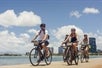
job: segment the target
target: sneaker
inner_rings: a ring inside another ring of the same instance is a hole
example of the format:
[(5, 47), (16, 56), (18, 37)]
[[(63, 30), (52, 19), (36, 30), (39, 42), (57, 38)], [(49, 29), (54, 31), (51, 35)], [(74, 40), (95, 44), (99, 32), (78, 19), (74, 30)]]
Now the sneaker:
[(41, 61), (41, 59), (40, 59), (36, 62), (40, 63)]
[(43, 56), (39, 59), (41, 59), (41, 61), (45, 58)]

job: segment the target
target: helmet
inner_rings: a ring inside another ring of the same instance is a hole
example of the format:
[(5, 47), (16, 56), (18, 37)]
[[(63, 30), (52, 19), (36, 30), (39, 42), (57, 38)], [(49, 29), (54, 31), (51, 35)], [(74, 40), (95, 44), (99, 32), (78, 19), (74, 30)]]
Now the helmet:
[(42, 23), (41, 25), (40, 23), (40, 27), (46, 27), (46, 24)]

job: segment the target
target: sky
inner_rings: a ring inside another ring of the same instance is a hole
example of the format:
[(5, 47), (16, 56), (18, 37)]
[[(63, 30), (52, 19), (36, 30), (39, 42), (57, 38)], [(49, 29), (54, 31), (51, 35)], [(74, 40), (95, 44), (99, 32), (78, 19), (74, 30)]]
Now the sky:
[(70, 30), (72, 27), (76, 28), (78, 34), (79, 40), (82, 40), (83, 34), (88, 34), (90, 38), (91, 37), (95, 37), (96, 39), (97, 47), (98, 49), (102, 49), (102, 26), (101, 28), (102, 22), (101, 24), (102, 20), (102, 1), (100, 0), (84, 0), (86, 1), (80, 0), (76, 0), (78, 1), (72, 0), (8, 0), (1, 0), (0, 3), (0, 53), (4, 52), (8, 52), (23, 53), (30, 51), (30, 50), (33, 46), (33, 44), (29, 41), (31, 41), (38, 30), (40, 29), (39, 26), (42, 23), (46, 23), (50, 36), (50, 47), (54, 47), (54, 52), (57, 52), (58, 49), (57, 48), (61, 45), (61, 41), (63, 41), (64, 37), (66, 34), (70, 34)]

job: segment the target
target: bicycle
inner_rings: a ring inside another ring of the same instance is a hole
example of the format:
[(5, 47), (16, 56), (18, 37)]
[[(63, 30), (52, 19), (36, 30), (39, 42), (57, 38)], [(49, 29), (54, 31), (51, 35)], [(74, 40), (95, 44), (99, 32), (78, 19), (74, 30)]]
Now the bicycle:
[(78, 65), (79, 57), (77, 52), (76, 54), (75, 50), (74, 52), (72, 46), (73, 46), (71, 42), (71, 45), (70, 42), (66, 47), (66, 51), (65, 49), (63, 57), (64, 61), (66, 61), (68, 65), (72, 65), (73, 60), (77, 66)]
[(33, 41), (35, 47), (32, 49), (31, 50), (29, 56), (30, 63), (34, 66), (38, 66), (41, 61), (45, 60), (45, 63), (48, 65), (50, 65), (52, 61), (52, 52), (51, 52), (49, 48), (48, 50), (49, 56), (47, 56), (46, 51), (43, 49), (42, 48), (39, 43), (38, 41)]
[(85, 50), (86, 46), (87, 45), (82, 45), (81, 48), (81, 52), (80, 59), (82, 64), (85, 59), (85, 62), (88, 62), (89, 58), (89, 55), (87, 55)]

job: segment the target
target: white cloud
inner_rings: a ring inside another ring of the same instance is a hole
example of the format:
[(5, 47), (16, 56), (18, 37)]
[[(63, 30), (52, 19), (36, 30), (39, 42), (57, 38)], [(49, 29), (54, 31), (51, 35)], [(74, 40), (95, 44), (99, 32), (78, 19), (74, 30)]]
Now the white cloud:
[[(33, 48), (33, 44), (31, 44), (30, 40), (31, 42), (31, 36), (30, 35), (26, 33), (21, 33), (20, 35), (16, 35), (14, 32), (10, 32), (7, 30), (3, 30), (5, 31), (0, 31), (0, 52), (11, 52), (15, 53), (13, 52), (20, 53), (24, 53), (29, 51)], [(57, 53), (58, 51), (58, 47), (61, 46), (61, 42), (63, 41), (66, 34), (70, 34), (70, 30), (71, 28), (75, 28), (77, 32), (79, 40), (82, 40), (83, 36), (84, 33), (82, 29), (74, 25), (70, 25), (66, 26), (63, 26), (56, 29), (55, 29), (50, 33), (53, 33), (49, 35), (51, 35), (50, 38), (51, 36), (50, 41), (50, 45), (48, 46), (53, 47), (54, 47), (54, 52)], [(100, 31), (96, 32), (98, 33), (90, 33), (92, 32), (88, 33), (87, 33), (89, 37), (95, 37), (96, 39), (97, 47), (98, 49), (102, 49), (102, 32)]]
[(80, 11), (72, 11), (70, 14), (70, 16), (75, 16), (73, 17), (79, 18), (83, 15), (78, 12)]
[(59, 28), (56, 29), (58, 30), (53, 30), (54, 33), (53, 33), (55, 37), (59, 40), (63, 40), (66, 34), (70, 34), (71, 30), (70, 32), (71, 28), (75, 28), (78, 35), (83, 35), (83, 30), (79, 28), (74, 25), (69, 25), (67, 26), (63, 26)]
[(14, 11), (15, 10), (8, 10), (2, 13), (0, 13), (0, 25), (5, 27), (14, 26), (35, 26), (41, 23), (41, 19), (40, 16), (36, 15), (35, 13), (31, 11), (29, 12), (30, 11), (25, 11), (21, 12), (17, 15)]
[(24, 33), (20, 35), (21, 37), (29, 39), (30, 37), (28, 34)]
[(38, 31), (34, 29), (30, 29), (26, 32), (31, 33), (33, 33), (37, 34)]
[(93, 14), (97, 14), (101, 12), (97, 9), (95, 8), (88, 8), (88, 7), (84, 9), (83, 12), (84, 13), (89, 14), (89, 13)]
[(28, 34), (24, 33), (23, 33), (18, 36), (15, 36), (17, 35), (13, 32), (9, 32), (8, 30), (3, 30), (5, 31), (0, 31), (0, 52), (7, 53), (5, 52), (9, 53), (7, 52), (16, 53), (24, 53), (28, 51), (30, 51), (30, 50), (33, 46), (30, 42), (30, 36)]

